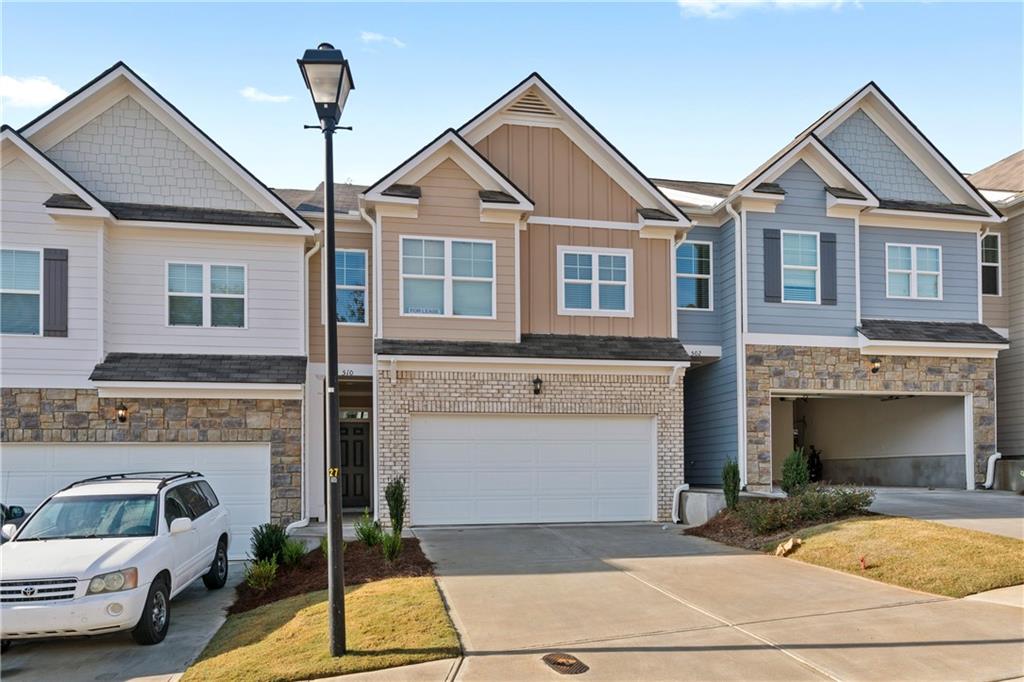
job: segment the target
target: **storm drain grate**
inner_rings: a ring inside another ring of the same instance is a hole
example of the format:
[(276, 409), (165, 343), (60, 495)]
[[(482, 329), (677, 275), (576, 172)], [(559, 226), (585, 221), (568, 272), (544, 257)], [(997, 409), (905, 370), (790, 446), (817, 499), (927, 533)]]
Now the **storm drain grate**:
[(559, 652), (555, 652), (543, 656), (542, 659), (550, 668), (561, 674), (573, 675), (587, 672), (589, 667), (573, 655)]

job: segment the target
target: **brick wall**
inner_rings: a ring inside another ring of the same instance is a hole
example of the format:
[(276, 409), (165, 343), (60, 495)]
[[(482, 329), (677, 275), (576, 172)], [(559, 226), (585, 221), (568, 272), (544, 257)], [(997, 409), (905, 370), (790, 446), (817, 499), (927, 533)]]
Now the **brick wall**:
[[(592, 374), (533, 374), (468, 371), (396, 371), (394, 384), (389, 369), (379, 371), (376, 412), (379, 424), (377, 437), (379, 496), (376, 509), (387, 510), (383, 494), (384, 485), (394, 477), (403, 476), (409, 482), (410, 414), (437, 413), (627, 415), (649, 415), (657, 418), (657, 506), (659, 520), (670, 520), (673, 489), (683, 482), (683, 384), (681, 376), (673, 387), (667, 376)], [(532, 382), (535, 375), (543, 380), (543, 393), (534, 396)]]
[(301, 400), (209, 399), (123, 399), (130, 415), (125, 423), (116, 420), (116, 406), (123, 400), (114, 398), (99, 398), (95, 389), (60, 389), (2, 388), (3, 429), (0, 433), (0, 442), (75, 443), (114, 442), (165, 443), (211, 443), (268, 442), (271, 447), (271, 518), (284, 524), (297, 519), (301, 513)]

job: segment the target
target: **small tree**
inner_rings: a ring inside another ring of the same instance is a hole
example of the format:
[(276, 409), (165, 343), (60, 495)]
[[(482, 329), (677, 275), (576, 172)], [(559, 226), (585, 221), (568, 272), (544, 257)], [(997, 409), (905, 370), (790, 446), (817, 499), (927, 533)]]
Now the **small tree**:
[(783, 466), (781, 487), (786, 494), (791, 496), (802, 494), (809, 484), (810, 478), (808, 464), (802, 447), (791, 452), (785, 460)]
[(740, 473), (737, 461), (733, 460), (727, 460), (723, 467), (722, 477), (726, 506), (729, 510), (735, 510), (738, 503), (740, 486)]
[(389, 511), (389, 515), (394, 533), (401, 535), (404, 524), (404, 516), (406, 508), (405, 482), (403, 477), (399, 477), (390, 481), (386, 487), (385, 492), (385, 496)]

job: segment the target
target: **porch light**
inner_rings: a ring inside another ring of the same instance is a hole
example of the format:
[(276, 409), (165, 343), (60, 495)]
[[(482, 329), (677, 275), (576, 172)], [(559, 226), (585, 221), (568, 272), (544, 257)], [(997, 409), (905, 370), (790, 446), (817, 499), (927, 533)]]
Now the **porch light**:
[(122, 423), (126, 422), (128, 415), (128, 409), (126, 405), (122, 401), (117, 405), (116, 410), (116, 417), (118, 422)]
[(354, 87), (348, 62), (343, 56), (342, 52), (329, 43), (323, 42), (315, 49), (306, 50), (302, 59), (297, 60), (306, 85), (310, 92), (321, 124), (334, 127), (339, 121), (349, 93)]
[(881, 367), (881, 360), (878, 356), (870, 358), (871, 368), (871, 374), (877, 374)]
[(541, 392), (543, 381), (540, 377), (535, 377), (532, 382), (533, 386), (533, 391), (534, 395), (539, 395)]

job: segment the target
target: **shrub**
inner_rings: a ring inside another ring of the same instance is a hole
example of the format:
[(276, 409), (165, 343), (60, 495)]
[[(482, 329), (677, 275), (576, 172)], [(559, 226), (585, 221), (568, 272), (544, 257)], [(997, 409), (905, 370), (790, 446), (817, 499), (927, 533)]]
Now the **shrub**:
[(329, 539), (325, 536), (320, 539), (319, 547), (325, 559), (329, 558)]
[(251, 558), (256, 561), (266, 561), (272, 559), (276, 562), (280, 562), (287, 539), (283, 526), (272, 523), (266, 523), (253, 528), (251, 538)]
[(261, 593), (270, 588), (276, 579), (278, 565), (275, 559), (261, 560), (251, 562), (246, 569), (244, 578), (247, 585), (254, 590)]
[(368, 547), (373, 547), (381, 543), (383, 534), (380, 524), (372, 519), (368, 508), (365, 508), (361, 518), (355, 525), (355, 532), (357, 539), (361, 541)]
[(384, 534), (381, 539), (382, 552), (385, 560), (389, 564), (394, 562), (401, 552), (402, 544), (402, 540), (401, 533), (397, 531), (393, 531), (392, 533)]
[(299, 540), (292, 538), (288, 538), (283, 547), (281, 554), (281, 562), (284, 567), (292, 567), (298, 564), (307, 553), (305, 543)]
[(393, 529), (396, 534), (400, 535), (403, 529), (406, 506), (405, 481), (401, 476), (390, 481), (386, 487), (385, 492), (385, 496), (389, 511), (389, 515)]
[(802, 447), (791, 452), (785, 460), (783, 466), (781, 488), (789, 495), (799, 495), (809, 486), (810, 478), (808, 464)]
[(746, 500), (738, 504), (736, 511), (743, 523), (755, 534), (762, 535), (812, 524), (825, 523), (866, 511), (874, 499), (874, 491), (850, 487), (819, 487), (808, 489), (801, 495), (780, 499), (762, 499)]
[(727, 508), (731, 510), (735, 510), (739, 499), (740, 481), (740, 473), (738, 463), (734, 460), (727, 460), (723, 468), (722, 474), (723, 488)]

